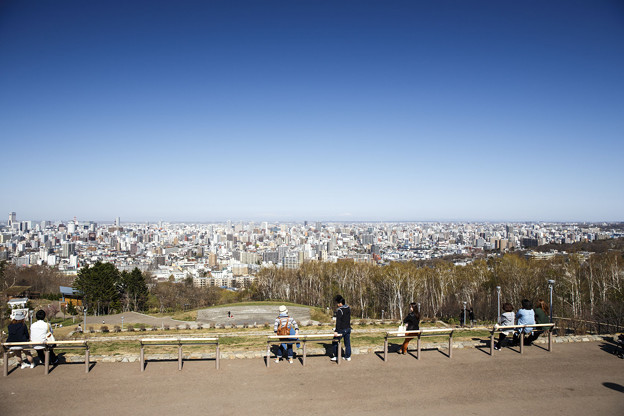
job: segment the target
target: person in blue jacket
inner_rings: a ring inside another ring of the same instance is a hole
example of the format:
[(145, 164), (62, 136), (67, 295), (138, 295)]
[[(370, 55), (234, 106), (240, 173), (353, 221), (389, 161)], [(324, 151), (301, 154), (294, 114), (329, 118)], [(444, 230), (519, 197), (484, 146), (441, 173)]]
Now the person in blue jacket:
[[(522, 307), (516, 314), (516, 325), (528, 325), (535, 324), (535, 315), (533, 310), (531, 301), (527, 299), (523, 299), (521, 303)], [(514, 334), (514, 338), (513, 340), (515, 345), (519, 344), (520, 338), (523, 332), (526, 334), (531, 334), (534, 328), (530, 327), (526, 327), (521, 329)]]

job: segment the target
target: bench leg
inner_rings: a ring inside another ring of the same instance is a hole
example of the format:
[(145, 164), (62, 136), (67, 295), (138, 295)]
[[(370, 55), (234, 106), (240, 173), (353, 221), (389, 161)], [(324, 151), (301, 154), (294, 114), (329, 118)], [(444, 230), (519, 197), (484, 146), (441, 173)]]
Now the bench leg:
[(45, 367), (44, 374), (47, 375), (49, 374), (49, 363), (50, 359), (49, 348), (46, 346), (44, 353), (45, 359)]
[(269, 343), (267, 343), (267, 350), (266, 363), (266, 367), (268, 368), (270, 364), (269, 365), (271, 357), (270, 356), (270, 350), (271, 344)]
[(3, 373), (4, 377), (8, 376), (8, 357), (9, 359), (8, 351), (7, 349), (3, 347)]
[(417, 343), (417, 360), (420, 360), (421, 358), (421, 336), (422, 335), (418, 334)]
[(178, 370), (181, 371), (182, 369), (182, 347), (180, 344), (178, 347)]
[(145, 367), (144, 364), (144, 347), (145, 346), (141, 345), (140, 354), (140, 360), (141, 372), (144, 372)]
[(216, 346), (216, 368), (217, 370), (220, 369), (220, 348), (218, 344)]
[(523, 354), (524, 346), (524, 331), (522, 331), (520, 337), (520, 354)]
[(494, 336), (495, 336), (494, 332), (492, 332), (490, 338), (490, 356), (493, 357), (494, 345)]
[(384, 362), (388, 361), (387, 360), (388, 344), (388, 340), (389, 339), (385, 338), (384, 343)]
[(89, 372), (90, 358), (90, 352), (88, 346), (85, 351), (85, 373), (87, 373)]

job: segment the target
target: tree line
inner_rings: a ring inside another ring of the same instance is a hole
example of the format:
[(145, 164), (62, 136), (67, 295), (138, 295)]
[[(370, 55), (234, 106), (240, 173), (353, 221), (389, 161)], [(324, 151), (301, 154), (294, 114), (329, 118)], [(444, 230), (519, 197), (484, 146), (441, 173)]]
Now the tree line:
[(611, 323), (621, 323), (624, 316), (624, 289), (621, 284), (624, 277), (624, 264), (622, 252), (611, 251), (592, 255), (588, 258), (575, 254), (544, 260), (527, 259), (516, 253), (476, 261), (462, 267), (446, 261), (424, 263), (412, 262), (392, 263), (385, 266), (344, 261), (333, 263), (312, 262), (303, 264), (299, 269), (267, 268), (261, 270), (252, 289), (252, 296), (258, 300), (283, 300), (317, 306), (333, 308), (331, 300), (336, 293), (342, 294), (351, 306), (353, 316), (364, 318), (380, 318), (383, 310), (386, 318), (401, 318), (405, 312), (407, 304), (412, 301), (421, 303), (421, 314), (426, 317), (445, 319), (459, 316), (465, 302), (473, 308), (478, 319), (493, 320), (497, 317), (497, 286), (501, 287), (501, 302), (509, 302), (517, 309), (523, 297), (532, 300), (543, 299), (548, 303), (549, 295), (548, 280), (555, 280), (553, 304), (554, 314), (558, 316), (596, 320)]

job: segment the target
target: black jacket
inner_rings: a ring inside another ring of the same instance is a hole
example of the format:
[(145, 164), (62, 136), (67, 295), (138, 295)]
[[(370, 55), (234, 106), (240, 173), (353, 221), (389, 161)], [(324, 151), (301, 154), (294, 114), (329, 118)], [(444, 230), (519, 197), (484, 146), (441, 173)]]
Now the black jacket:
[(13, 324), (9, 324), (8, 329), (9, 334), (6, 342), (27, 342), (30, 340), (27, 326), (22, 322)]
[(407, 324), (407, 326), (406, 330), (409, 331), (419, 330), (419, 324), (420, 318), (416, 316), (415, 312), (411, 312), (404, 318), (403, 323)]
[(351, 315), (351, 311), (349, 305), (344, 305), (339, 307), (336, 311), (336, 331), (338, 332), (341, 330), (350, 329), (351, 327), (350, 323)]

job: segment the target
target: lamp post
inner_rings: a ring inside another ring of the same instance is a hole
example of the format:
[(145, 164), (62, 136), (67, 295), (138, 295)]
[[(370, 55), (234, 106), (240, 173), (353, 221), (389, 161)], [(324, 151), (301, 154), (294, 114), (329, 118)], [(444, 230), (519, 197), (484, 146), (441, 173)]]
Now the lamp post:
[(84, 304), (83, 310), (84, 314), (83, 331), (85, 334), (86, 332), (87, 327), (86, 324), (87, 310), (87, 306), (85, 305)]
[(420, 315), (421, 307), (421, 303), (419, 302), (417, 304), (418, 312)]
[(501, 306), (500, 301), (501, 288), (500, 286), (496, 286), (497, 294), (497, 323), (500, 319), (500, 315), (501, 316), (500, 310)]
[(465, 326), (466, 324), (466, 308), (467, 302), (465, 301), (463, 301), (463, 325), (461, 326)]
[(553, 321), (553, 289), (555, 282), (555, 280), (548, 280), (549, 290), (550, 302), (549, 306), (550, 312), (550, 323), (554, 322)]
[(124, 316), (121, 316), (121, 331), (123, 331), (124, 327)]
[(384, 318), (384, 311), (382, 308), (381, 313), (381, 319), (383, 322)]

